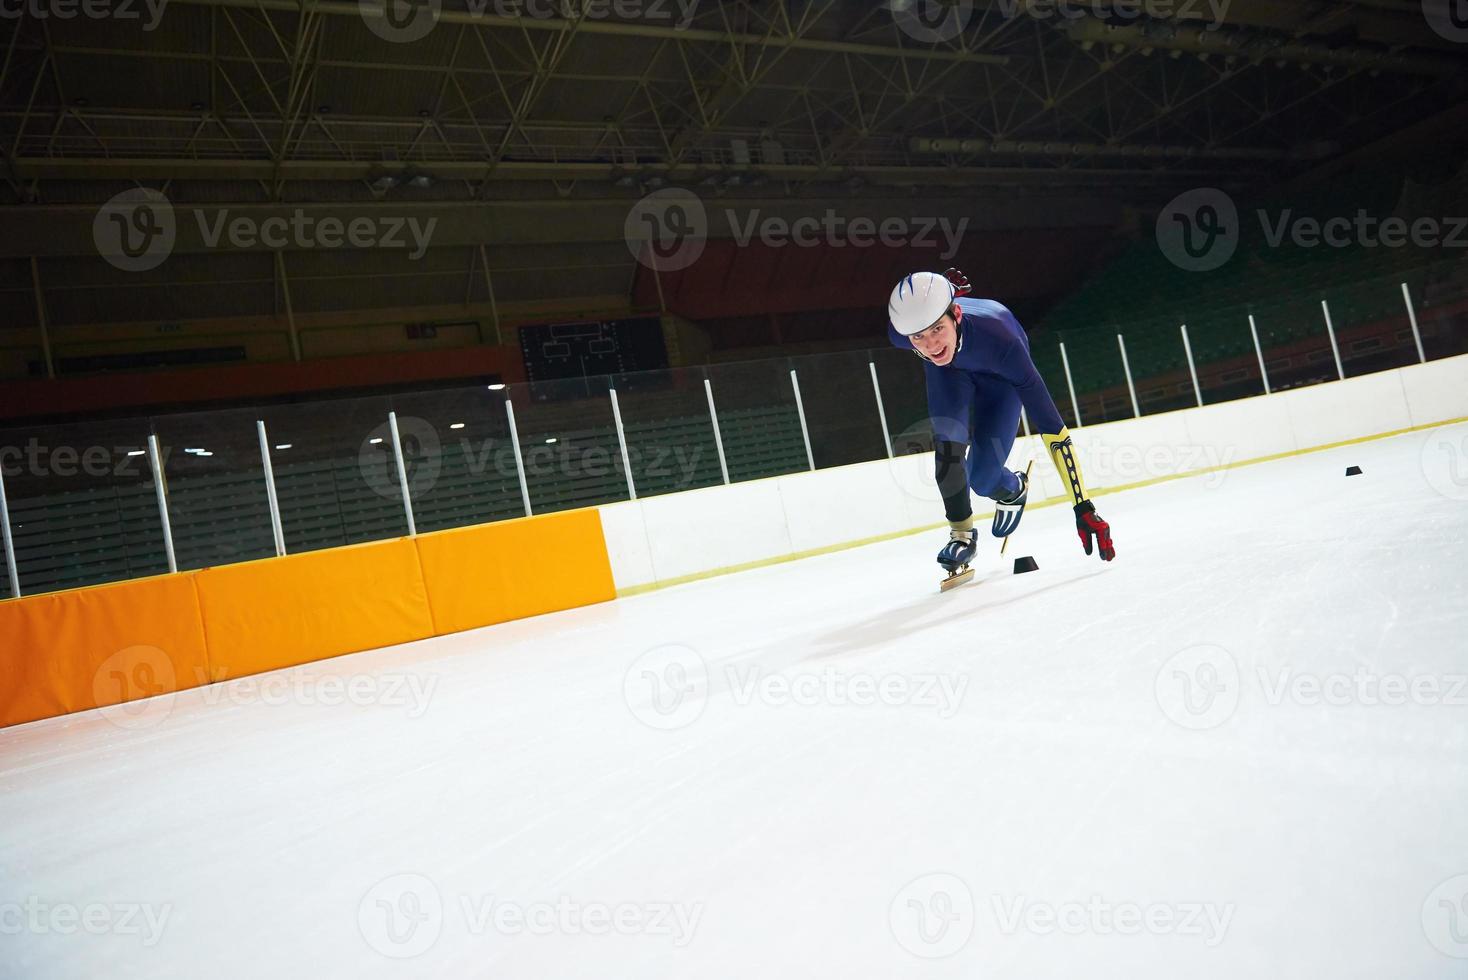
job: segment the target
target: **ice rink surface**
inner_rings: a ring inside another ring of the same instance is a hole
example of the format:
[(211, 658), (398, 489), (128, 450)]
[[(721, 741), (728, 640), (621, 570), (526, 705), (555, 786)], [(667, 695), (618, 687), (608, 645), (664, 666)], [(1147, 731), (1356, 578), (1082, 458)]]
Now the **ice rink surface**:
[(1068, 507), (1032, 510), (1009, 555), (1034, 555), (1040, 572), (1016, 577), (995, 563), (971, 586), (939, 596), (936, 532), (139, 703), (0, 731), (0, 975), (7, 978), (256, 977), (697, 978), (1468, 977), (1468, 426), (1457, 425), (1098, 497), (1120, 552), (1110, 567), (1081, 553)]

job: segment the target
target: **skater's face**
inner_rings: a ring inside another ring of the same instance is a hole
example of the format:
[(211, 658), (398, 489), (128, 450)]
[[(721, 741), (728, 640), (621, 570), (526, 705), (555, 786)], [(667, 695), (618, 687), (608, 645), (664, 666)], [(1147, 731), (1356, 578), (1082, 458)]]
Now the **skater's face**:
[(962, 314), (956, 304), (932, 326), (910, 338), (915, 348), (937, 366), (945, 366), (951, 363), (956, 355), (957, 341), (957, 318)]

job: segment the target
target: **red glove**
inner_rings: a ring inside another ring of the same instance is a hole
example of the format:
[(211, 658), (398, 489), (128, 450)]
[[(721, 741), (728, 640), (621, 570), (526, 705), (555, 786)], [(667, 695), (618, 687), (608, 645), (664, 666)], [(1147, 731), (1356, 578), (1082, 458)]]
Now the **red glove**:
[(972, 291), (972, 287), (966, 275), (956, 268), (949, 268), (944, 274), (946, 279), (953, 285), (956, 297), (969, 295)]
[(1111, 537), (1109, 524), (1097, 515), (1091, 502), (1087, 500), (1075, 506), (1077, 529), (1087, 556), (1093, 554), (1093, 537), (1099, 545), (1101, 560), (1109, 562), (1115, 558), (1115, 549)]

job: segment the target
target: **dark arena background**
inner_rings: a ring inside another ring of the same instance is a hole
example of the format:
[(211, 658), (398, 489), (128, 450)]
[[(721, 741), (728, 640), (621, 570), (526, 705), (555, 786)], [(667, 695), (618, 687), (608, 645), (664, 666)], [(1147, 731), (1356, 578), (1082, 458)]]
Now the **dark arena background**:
[[(946, 976), (1461, 976), (1468, 958), (1468, 655), (1468, 0), (0, 0), (0, 827), (0, 977), (385, 976), (501, 977)], [(914, 273), (948, 270), (1012, 312), (1064, 432), (1005, 416), (995, 464), (1032, 472), (1026, 524), (1001, 546), (985, 528), (1003, 500), (974, 486), (978, 582), (944, 596), (931, 555), (963, 531), (935, 480), (934, 366), (888, 340), (894, 287)], [(1117, 561), (1096, 561), (1056, 447), (1063, 437), (1117, 542)]]

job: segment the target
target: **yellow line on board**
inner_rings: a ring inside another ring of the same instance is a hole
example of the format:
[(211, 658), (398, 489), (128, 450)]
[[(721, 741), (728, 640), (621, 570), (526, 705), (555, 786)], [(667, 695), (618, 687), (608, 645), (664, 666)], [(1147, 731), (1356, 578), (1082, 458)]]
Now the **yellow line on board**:
[[(945, 521), (919, 527), (718, 568), (617, 590), (617, 598), (626, 598), (692, 582), (847, 550), (936, 530), (948, 526)], [(1468, 416), (1370, 435), (1236, 462), (1210, 468), (1162, 476), (1129, 484), (1092, 491), (1092, 498), (1160, 484), (1333, 449), (1460, 423), (1468, 422)], [(1037, 509), (1070, 502), (1069, 494), (1049, 498), (1030, 504), (1027, 509)], [(992, 518), (991, 511), (975, 515), (975, 519)]]

